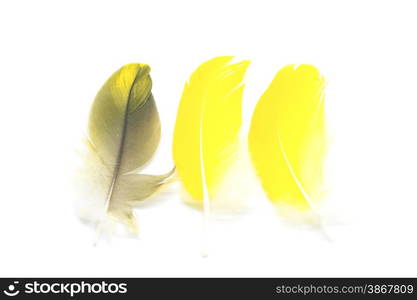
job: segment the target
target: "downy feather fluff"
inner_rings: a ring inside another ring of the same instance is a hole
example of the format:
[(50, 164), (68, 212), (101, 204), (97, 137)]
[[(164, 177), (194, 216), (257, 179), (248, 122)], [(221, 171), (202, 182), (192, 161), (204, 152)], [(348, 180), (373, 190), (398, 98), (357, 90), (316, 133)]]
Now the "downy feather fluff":
[(113, 74), (102, 87), (95, 98), (89, 117), (87, 144), (88, 149), (85, 168), (82, 173), (90, 188), (90, 201), (85, 201), (81, 213), (81, 217), (97, 225), (122, 223), (136, 233), (137, 227), (132, 208), (136, 203), (145, 199), (151, 195), (165, 183), (172, 172), (160, 176), (139, 174), (135, 173), (151, 159), (159, 143), (160, 137), (160, 122), (158, 112), (151, 91), (152, 83), (149, 73), (151, 68), (144, 64), (127, 64)]
[(283, 214), (314, 211), (321, 195), (323, 178), (323, 166), (326, 144), (324, 105), (324, 80), (317, 69), (310, 65), (301, 65), (297, 67), (293, 65), (289, 65), (280, 70), (257, 104), (252, 118), (249, 136), (249, 150), (254, 166), (263, 188), (270, 200), (280, 208)]
[(184, 88), (177, 115), (173, 145), (173, 155), (178, 175), (187, 194), (186, 202), (208, 211), (209, 202), (222, 201), (222, 199), (216, 199), (220, 187), (230, 167), (236, 159), (236, 152), (239, 142), (239, 130), (241, 126), (241, 105), (243, 89), (242, 80), (249, 64), (248, 60), (237, 63), (231, 63), (233, 57), (217, 57), (202, 64), (192, 75)]

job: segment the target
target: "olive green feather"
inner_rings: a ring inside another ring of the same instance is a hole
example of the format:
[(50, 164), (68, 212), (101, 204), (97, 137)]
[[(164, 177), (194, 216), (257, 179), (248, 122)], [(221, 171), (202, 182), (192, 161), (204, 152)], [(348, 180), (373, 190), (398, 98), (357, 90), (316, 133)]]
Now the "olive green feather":
[(90, 114), (88, 128), (88, 143), (89, 153), (87, 159), (87, 169), (92, 183), (95, 189), (94, 193), (97, 203), (88, 207), (94, 210), (92, 221), (99, 224), (108, 219), (122, 223), (136, 232), (136, 224), (132, 209), (136, 203), (149, 197), (164, 184), (174, 171), (159, 176), (139, 174), (135, 172), (143, 167), (152, 157), (159, 144), (161, 129), (159, 116), (154, 99), (151, 92), (152, 82), (149, 73), (151, 68), (144, 64), (127, 64), (113, 74), (102, 87), (95, 98)]

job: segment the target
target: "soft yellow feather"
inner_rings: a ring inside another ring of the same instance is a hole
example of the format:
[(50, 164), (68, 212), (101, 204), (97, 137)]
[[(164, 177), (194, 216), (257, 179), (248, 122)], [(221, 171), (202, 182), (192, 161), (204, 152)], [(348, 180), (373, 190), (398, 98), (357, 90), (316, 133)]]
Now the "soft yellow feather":
[(257, 104), (252, 118), (249, 136), (249, 149), (254, 166), (265, 192), (271, 201), (283, 208), (289, 208), (301, 212), (312, 210), (319, 201), (323, 180), (323, 165), (326, 147), (325, 119), (324, 108), (324, 80), (317, 69), (310, 65), (301, 65), (297, 67), (293, 65), (289, 65), (280, 70)]
[(231, 63), (232, 57), (217, 57), (202, 64), (192, 75), (189, 81), (185, 86), (179, 106), (175, 128), (173, 146), (173, 155), (179, 177), (185, 189), (190, 196), (189, 203), (199, 206), (203, 205), (204, 201), (216, 197), (216, 193), (228, 169), (235, 159), (235, 154), (238, 146), (239, 132), (241, 125), (241, 105), (243, 89), (242, 80), (249, 64), (248, 60), (237, 63)]

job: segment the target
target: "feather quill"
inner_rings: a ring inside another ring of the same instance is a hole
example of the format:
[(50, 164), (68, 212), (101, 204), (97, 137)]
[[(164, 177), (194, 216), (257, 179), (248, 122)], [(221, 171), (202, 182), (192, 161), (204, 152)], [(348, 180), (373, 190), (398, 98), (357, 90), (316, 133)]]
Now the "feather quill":
[(261, 182), (263, 189), (271, 201), (279, 207), (283, 214), (306, 212), (314, 212), (316, 206), (319, 202), (322, 189), (323, 177), (323, 165), (326, 149), (325, 119), (324, 110), (324, 80), (317, 69), (310, 65), (301, 65), (297, 67), (293, 65), (289, 65), (280, 70), (257, 104), (252, 118), (249, 135), (249, 151), (257, 174)]
[(161, 187), (174, 172), (159, 176), (153, 175), (137, 174), (136, 171), (144, 166), (151, 158), (157, 148), (160, 138), (160, 120), (154, 99), (151, 91), (152, 83), (149, 73), (151, 68), (144, 64), (127, 64), (113, 74), (102, 87), (95, 98), (90, 114), (88, 128), (86, 165), (83, 174), (92, 189), (93, 197), (93, 203), (84, 205), (84, 213), (80, 214), (88, 220), (100, 226), (105, 223), (121, 223), (127, 226), (133, 233), (137, 231), (136, 221), (132, 209), (136, 203), (147, 198)]
[(185, 202), (198, 207), (203, 207), (207, 214), (211, 200), (216, 198), (222, 181), (231, 165), (236, 158), (235, 154), (238, 146), (239, 132), (241, 125), (241, 105), (243, 89), (242, 80), (249, 64), (248, 60), (232, 64), (233, 57), (217, 57), (202, 64), (191, 76), (184, 88), (177, 115), (174, 134), (173, 149), (173, 155), (178, 175), (188, 195)]

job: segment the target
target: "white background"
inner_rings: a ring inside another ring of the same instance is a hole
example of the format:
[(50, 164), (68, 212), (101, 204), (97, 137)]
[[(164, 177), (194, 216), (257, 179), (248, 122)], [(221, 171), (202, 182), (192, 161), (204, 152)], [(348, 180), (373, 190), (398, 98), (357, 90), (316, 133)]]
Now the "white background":
[[(417, 81), (416, 8), (412, 1), (149, 1), (16, 1), (0, 2), (0, 125), (1, 130), (0, 165), (0, 276), (417, 276), (416, 212), (417, 208), (417, 135), (416, 131), (417, 99)], [(238, 59), (250, 59), (252, 64), (248, 72), (244, 100), (245, 133), (254, 105), (277, 71), (286, 64), (310, 63), (316, 65), (327, 79), (327, 107), (331, 140), (329, 152), (328, 201), (325, 218), (332, 241), (328, 241), (315, 229), (289, 225), (280, 220), (256, 184), (247, 213), (224, 220), (213, 219), (210, 223), (210, 252), (207, 258), (201, 258), (201, 213), (181, 203), (178, 186), (173, 185), (158, 199), (136, 211), (141, 230), (139, 239), (116, 238), (93, 247), (95, 232), (80, 222), (74, 214), (71, 177), (77, 163), (76, 150), (85, 131), (88, 111), (98, 89), (113, 72), (126, 63), (135, 62), (147, 63), (152, 66), (153, 92), (161, 115), (163, 135), (157, 155), (147, 171), (155, 174), (167, 171), (172, 166), (171, 141), (177, 107), (183, 86), (189, 75), (200, 63), (217, 55), (236, 55)]]

